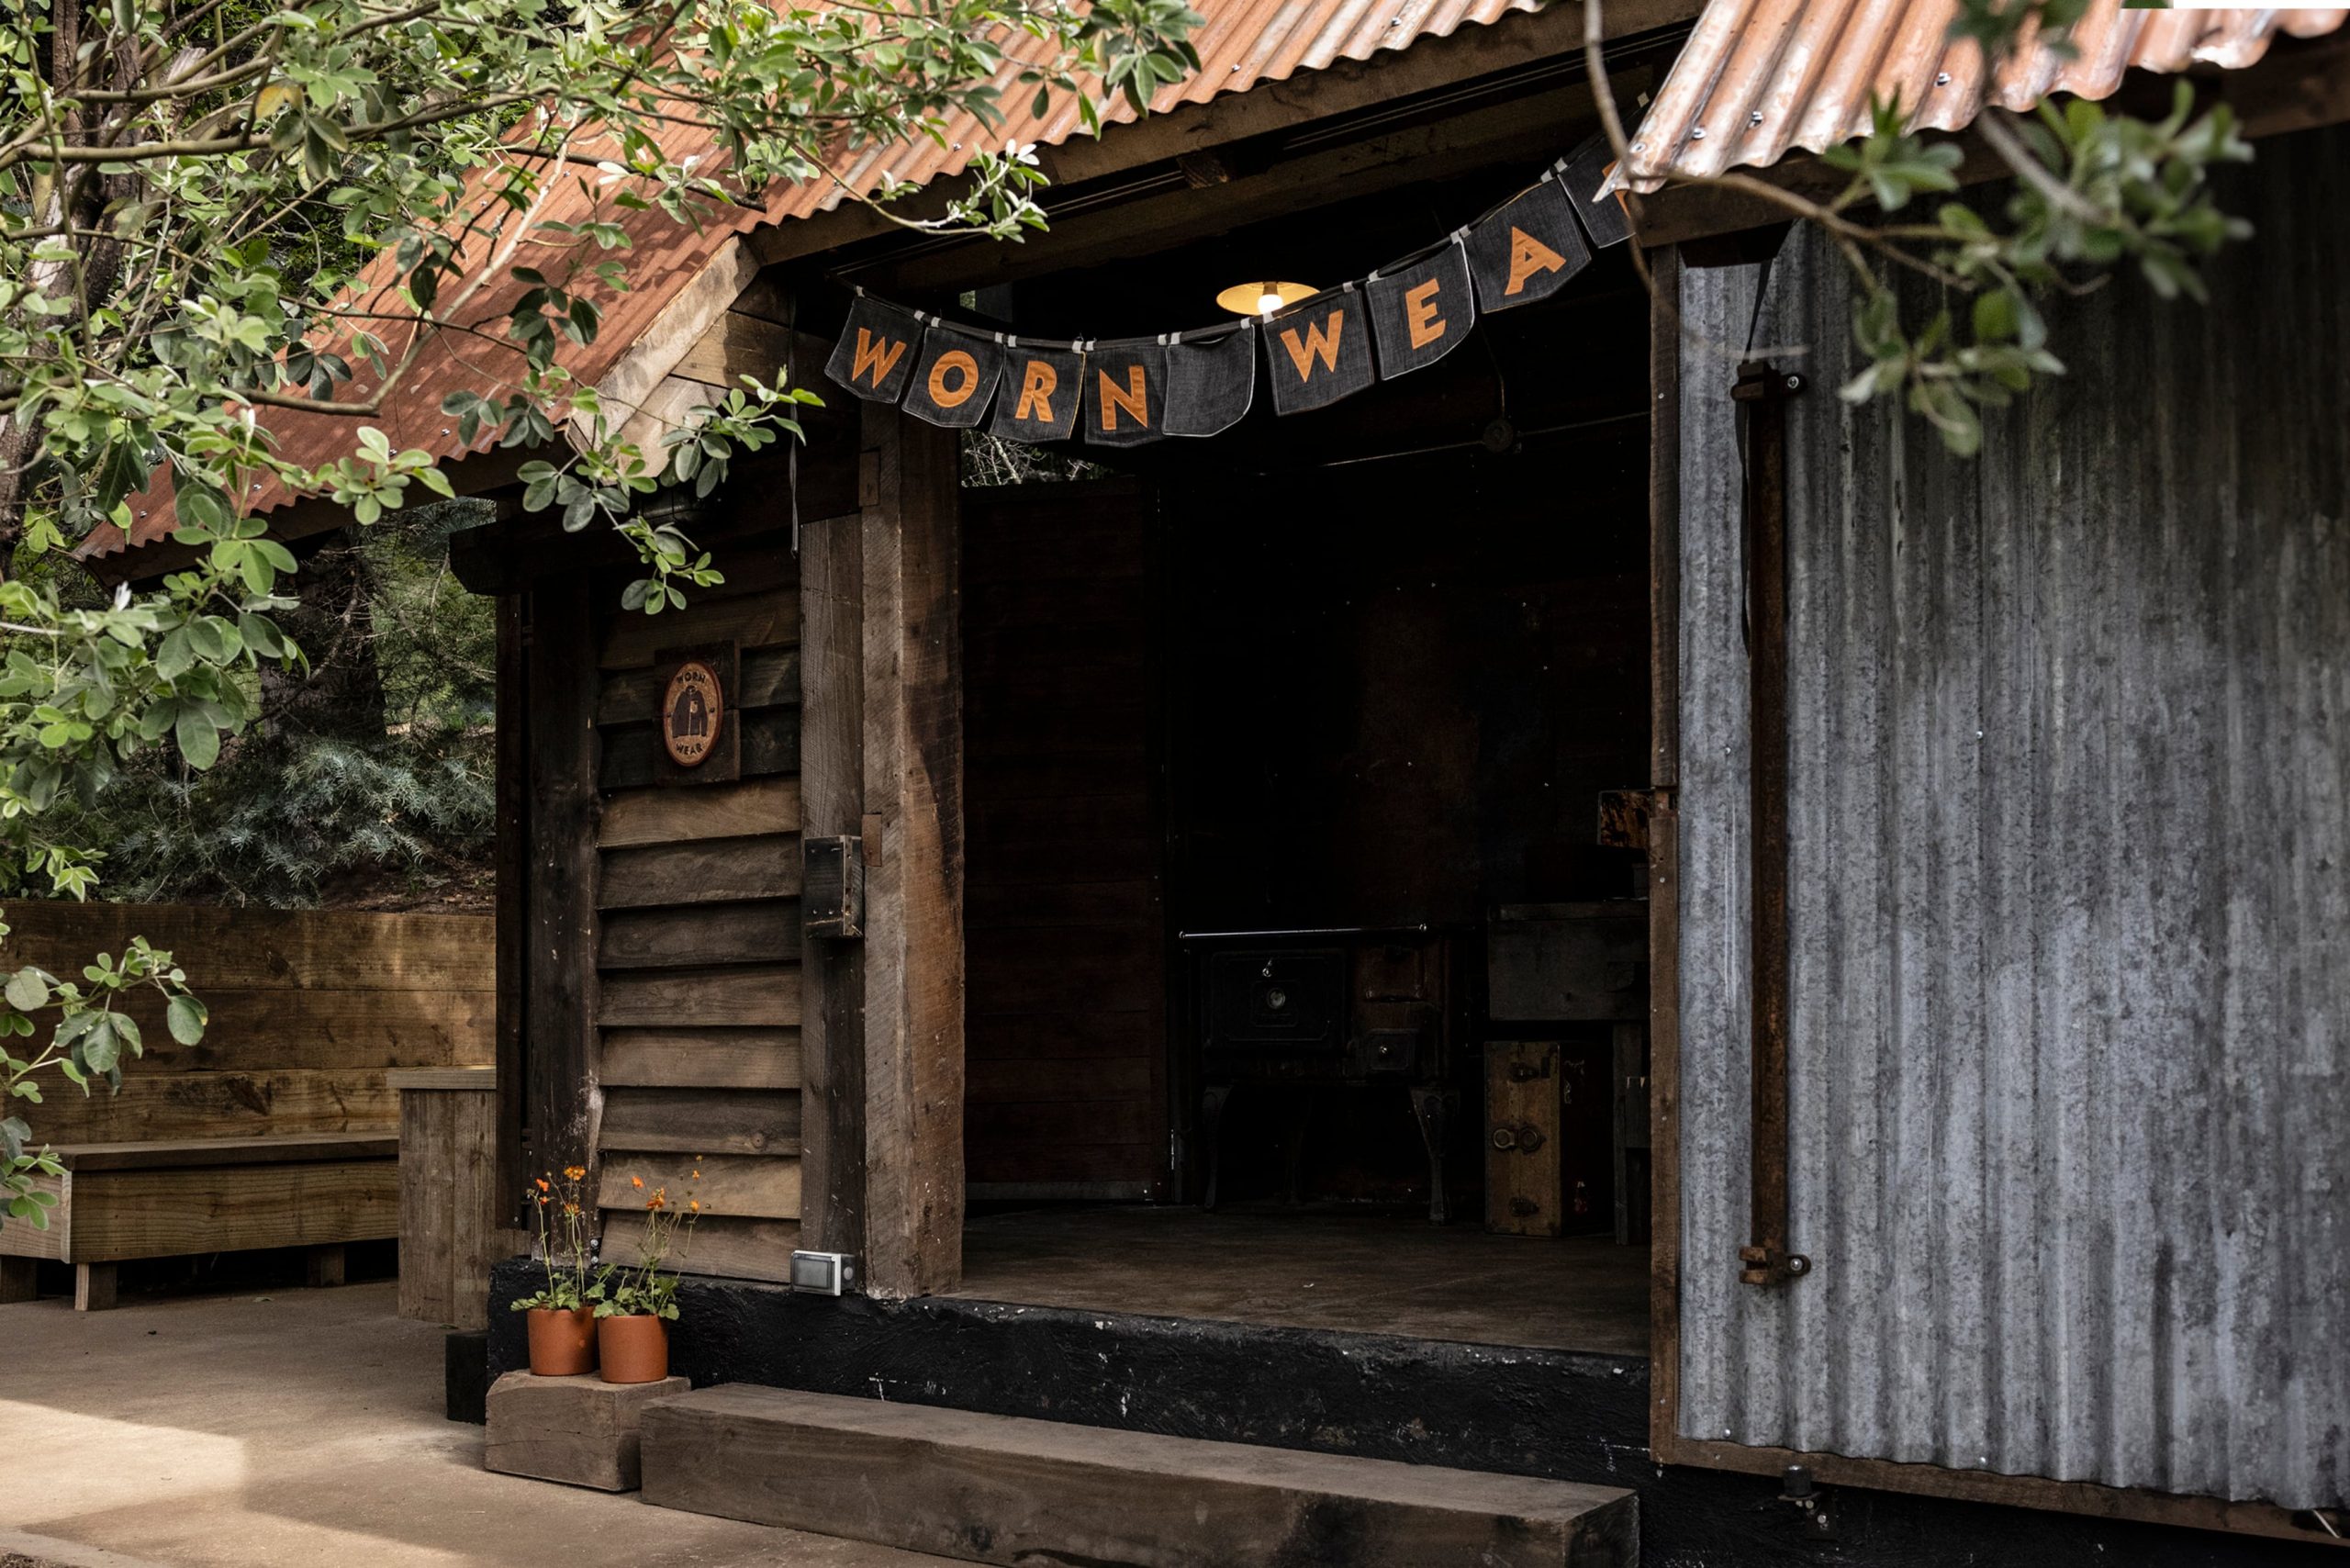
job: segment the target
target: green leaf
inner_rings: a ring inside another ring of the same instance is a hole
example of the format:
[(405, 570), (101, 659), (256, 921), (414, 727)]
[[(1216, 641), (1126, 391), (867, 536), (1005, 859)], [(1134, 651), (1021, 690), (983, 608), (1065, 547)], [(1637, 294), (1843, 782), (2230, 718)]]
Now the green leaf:
[(209, 718), (193, 707), (182, 708), (174, 726), (174, 735), (182, 755), (190, 766), (199, 770), (208, 769), (218, 758), (219, 748), (218, 730)]
[(201, 1042), (208, 1019), (208, 1013), (204, 1003), (196, 997), (183, 993), (172, 997), (167, 1006), (167, 1025), (173, 1038), (182, 1046), (194, 1046)]
[(50, 978), (39, 969), (28, 966), (15, 972), (5, 988), (5, 996), (8, 1004), (21, 1013), (30, 1013), (47, 1004), (50, 994)]

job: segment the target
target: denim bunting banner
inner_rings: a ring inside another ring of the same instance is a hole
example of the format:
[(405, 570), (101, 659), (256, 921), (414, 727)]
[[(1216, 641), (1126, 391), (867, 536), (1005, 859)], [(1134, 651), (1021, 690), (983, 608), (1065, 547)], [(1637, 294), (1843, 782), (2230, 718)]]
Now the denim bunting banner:
[(904, 410), (934, 425), (951, 428), (975, 428), (984, 416), (1002, 367), (1002, 350), (990, 338), (934, 324), (926, 331), (917, 364), (902, 401)]
[(1171, 343), (1167, 350), (1167, 396), (1163, 429), (1169, 436), (1204, 437), (1220, 433), (1246, 417), (1252, 404), (1256, 377), (1255, 330), (1252, 323), (1243, 322), (1238, 329), (1214, 339)]
[(1350, 287), (1319, 295), (1268, 319), (1263, 329), (1277, 413), (1288, 415), (1326, 406), (1369, 387), (1376, 378), (1365, 297)]
[(1589, 263), (1590, 254), (1568, 197), (1556, 178), (1546, 179), (1472, 227), (1466, 241), (1480, 310), (1486, 314), (1539, 301), (1555, 292)]
[(1091, 444), (1123, 446), (1140, 444), (1162, 438), (1166, 392), (1167, 349), (1152, 340), (1133, 340), (1112, 343), (1088, 343), (1083, 405), (1084, 441)]
[(1463, 342), (1474, 324), (1476, 311), (1467, 256), (1461, 243), (1452, 241), (1418, 261), (1372, 277), (1367, 289), (1376, 332), (1380, 375), (1388, 379), (1435, 363)]
[(1069, 440), (1076, 429), (1087, 356), (1073, 350), (1034, 348), (1013, 340), (1007, 343), (990, 433), (1032, 444)]
[(1613, 149), (1603, 132), (1587, 139), (1562, 163), (1559, 177), (1570, 198), (1570, 203), (1595, 249), (1604, 249), (1628, 240), (1632, 231), (1624, 192), (1600, 194), (1601, 188), (1616, 163)]
[(921, 321), (914, 314), (862, 296), (855, 301), (843, 332), (826, 366), (827, 376), (868, 401), (898, 403), (911, 380), (914, 358), (913, 348), (923, 334)]

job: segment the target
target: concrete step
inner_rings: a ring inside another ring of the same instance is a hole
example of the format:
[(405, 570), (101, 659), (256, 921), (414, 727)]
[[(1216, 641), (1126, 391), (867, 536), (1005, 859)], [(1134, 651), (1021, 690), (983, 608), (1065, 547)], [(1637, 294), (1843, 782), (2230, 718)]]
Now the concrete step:
[(1013, 1568), (1082, 1563), (1089, 1568), (1633, 1568), (1638, 1562), (1636, 1497), (1623, 1489), (1192, 1439), (736, 1383), (704, 1389), (648, 1407), (642, 1425), (645, 1502)]

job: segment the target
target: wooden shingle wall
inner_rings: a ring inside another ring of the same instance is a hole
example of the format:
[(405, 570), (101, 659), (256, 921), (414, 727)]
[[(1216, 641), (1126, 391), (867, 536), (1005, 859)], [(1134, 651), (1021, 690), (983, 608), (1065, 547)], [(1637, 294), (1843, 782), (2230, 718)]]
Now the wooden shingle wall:
[[(619, 610), (616, 584), (599, 582), (596, 683), (599, 807), (596, 830), (597, 1080), (602, 1092), (594, 1141), (608, 1258), (632, 1257), (648, 1193), (666, 1188), (674, 1204), (697, 1196), (705, 1207), (681, 1266), (691, 1271), (769, 1280), (786, 1277), (801, 1213), (800, 980), (800, 592), (788, 533), (744, 539), (717, 552), (724, 587), (694, 592), (685, 611), (649, 616)], [(735, 782), (654, 783), (664, 651), (730, 642), (739, 649), (739, 673), (723, 722), (741, 728), (741, 778)]]

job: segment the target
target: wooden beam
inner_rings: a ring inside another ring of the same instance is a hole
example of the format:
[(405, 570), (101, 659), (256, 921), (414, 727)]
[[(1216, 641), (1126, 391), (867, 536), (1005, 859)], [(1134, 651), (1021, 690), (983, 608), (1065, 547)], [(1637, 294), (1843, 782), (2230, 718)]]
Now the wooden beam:
[(529, 765), (532, 810), (526, 997), (531, 1166), (543, 1170), (588, 1163), (593, 1147), (597, 920), (596, 907), (599, 740), (595, 725), (595, 644), (590, 581), (585, 573), (543, 578), (532, 593), (528, 688)]
[(946, 1291), (959, 1282), (963, 1189), (962, 1148), (964, 991), (957, 461), (957, 436), (878, 405), (866, 404), (862, 534), (864, 850), (867, 860), (865, 1036), (866, 1285), (869, 1294), (899, 1297)]
[[(1136, 122), (1110, 126), (1100, 138), (1078, 138), (1037, 151), (1040, 166), (1058, 188), (1099, 180), (1266, 135), (1316, 124), (1579, 55), (1583, 46), (1583, 6), (1563, 0), (1534, 13), (1512, 13), (1487, 26), (1463, 26), (1449, 37), (1419, 39), (1407, 50), (1378, 50), (1369, 62), (1339, 61), (1245, 93), (1226, 94)], [(891, 224), (856, 202), (845, 202), (837, 209), (757, 230), (746, 238), (767, 264), (817, 254), (891, 231)], [(1610, 0), (1603, 16), (1605, 38), (1614, 41), (1687, 25), (1701, 9), (1697, 0)], [(905, 208), (910, 215), (934, 216), (968, 182), (941, 181)]]
[[(831, 837), (859, 834), (864, 812), (862, 585), (863, 516), (859, 513), (813, 521), (802, 530), (802, 624), (799, 670), (801, 686), (801, 809), (805, 834)], [(828, 941), (803, 935), (801, 1059), (804, 1090), (802, 1245), (810, 1249), (861, 1255), (865, 1249), (865, 944), (861, 941)], [(854, 465), (859, 452), (851, 446), (830, 449), (829, 460)]]
[[(857, 274), (860, 282), (908, 294), (990, 286), (1023, 277), (1144, 253), (1318, 205), (1370, 195), (1403, 184), (1438, 180), (1516, 158), (1536, 170), (1572, 140), (1563, 127), (1595, 121), (1595, 98), (1588, 84), (1577, 82), (1430, 123), (1408, 125), (1294, 159), (1221, 185), (1199, 188), (1182, 181), (1138, 198), (1055, 218), (1049, 230), (1013, 246), (983, 241), (923, 251)], [(1613, 81), (1628, 114), (1636, 111), (1633, 95), (1653, 84), (1653, 69), (1635, 66)]]
[(1676, 806), (1679, 766), (1680, 569), (1680, 455), (1681, 257), (1676, 248), (1666, 247), (1650, 260), (1656, 297), (1651, 308), (1650, 574), (1651, 577), (1651, 803), (1647, 872), (1650, 924), (1651, 1358), (1649, 1417), (1651, 1444), (1659, 1451), (1674, 1438), (1679, 1415), (1681, 1219), (1678, 1104), (1679, 1018), (1679, 941)]
[[(709, 261), (676, 291), (641, 335), (627, 347), (597, 386), (599, 396), (606, 409), (633, 410), (647, 404), (689, 351), (755, 279), (760, 263), (751, 249), (733, 237), (721, 241)], [(574, 428), (565, 434), (576, 448), (587, 432)], [(626, 434), (632, 421), (623, 421), (621, 433)]]

